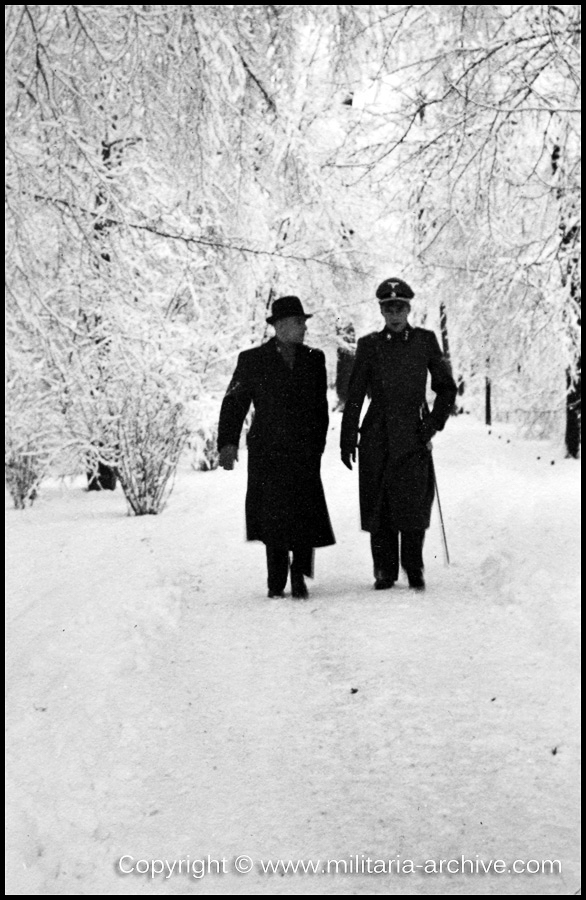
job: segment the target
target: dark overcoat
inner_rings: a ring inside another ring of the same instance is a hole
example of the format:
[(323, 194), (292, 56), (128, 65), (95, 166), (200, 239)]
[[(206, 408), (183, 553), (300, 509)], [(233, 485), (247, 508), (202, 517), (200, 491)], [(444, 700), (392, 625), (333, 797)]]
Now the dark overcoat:
[[(367, 335), (359, 340), (342, 421), (341, 436), (342, 451), (351, 451), (358, 445), (361, 528), (374, 533), (379, 529), (381, 506), (385, 501), (390, 524), (399, 531), (428, 529), (434, 496), (433, 459), (420, 432), (422, 420), (427, 421), (435, 431), (442, 430), (449, 415), (457, 392), (450, 368), (441, 351), (434, 333), (428, 330), (409, 326), (399, 334), (386, 329)], [(426, 402), (427, 372), (431, 374), (431, 387), (436, 395), (431, 413)], [(370, 403), (360, 429), (359, 424), (363, 402), (368, 395)]]
[(295, 361), (292, 370), (283, 360), (274, 337), (263, 345), (240, 353), (235, 371), (222, 403), (218, 432), (218, 449), (229, 444), (238, 446), (243, 423), (252, 403), (254, 407), (254, 418), (248, 434), (248, 480), (246, 502), (246, 538), (293, 548), (299, 545), (317, 547), (335, 544), (320, 476), (320, 467), (328, 430), (327, 378), (324, 352), (301, 344), (296, 346)]

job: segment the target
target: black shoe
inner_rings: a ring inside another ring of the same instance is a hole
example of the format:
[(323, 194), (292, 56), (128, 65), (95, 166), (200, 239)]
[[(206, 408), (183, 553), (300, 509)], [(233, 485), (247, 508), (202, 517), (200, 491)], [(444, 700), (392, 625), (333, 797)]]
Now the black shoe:
[(291, 580), (291, 593), (293, 598), (298, 599), (307, 599), (309, 596), (303, 575), (292, 575)]
[(395, 584), (395, 580), (391, 578), (385, 577), (377, 577), (374, 584), (374, 590), (384, 590), (392, 588)]
[(416, 574), (412, 574), (408, 576), (409, 587), (414, 590), (420, 591), (424, 591), (426, 586), (423, 576), (420, 572)]
[(266, 596), (270, 599), (280, 598), (284, 598), (285, 596), (284, 592), (281, 592), (269, 590)]

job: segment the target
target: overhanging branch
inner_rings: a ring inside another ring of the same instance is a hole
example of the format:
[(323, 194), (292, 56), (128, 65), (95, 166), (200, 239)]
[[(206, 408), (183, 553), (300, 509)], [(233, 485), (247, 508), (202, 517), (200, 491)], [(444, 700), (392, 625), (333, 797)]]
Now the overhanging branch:
[[(179, 241), (187, 245), (193, 244), (214, 249), (260, 256), (267, 256), (307, 264), (311, 263), (328, 268), (332, 270), (351, 272), (358, 275), (365, 276), (371, 274), (356, 267), (344, 265), (321, 259), (316, 257), (293, 254), (284, 254), (277, 251), (251, 247), (243, 244), (210, 239), (202, 236), (186, 235), (169, 231), (155, 225), (129, 222), (125, 222), (110, 216), (106, 217), (102, 214), (66, 200), (38, 194), (31, 194), (32, 199), (57, 207), (60, 211), (67, 210), (72, 213), (75, 211), (91, 218), (95, 224), (98, 219), (104, 228), (111, 227), (127, 228), (136, 231), (142, 231), (167, 240)], [(7, 184), (6, 190), (11, 191), (11, 185)]]

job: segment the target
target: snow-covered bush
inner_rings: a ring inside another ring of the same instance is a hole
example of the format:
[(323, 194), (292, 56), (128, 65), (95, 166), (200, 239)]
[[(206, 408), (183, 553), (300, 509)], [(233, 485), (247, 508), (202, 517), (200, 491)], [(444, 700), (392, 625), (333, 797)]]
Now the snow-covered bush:
[(210, 471), (217, 468), (219, 463), (219, 456), (217, 448), (217, 430), (221, 400), (214, 396), (208, 396), (194, 401), (192, 405), (192, 425), (187, 443), (190, 467), (196, 471)]
[(49, 397), (43, 391), (41, 380), (32, 366), (19, 372), (15, 365), (16, 357), (9, 352), (6, 366), (5, 389), (5, 475), (6, 483), (16, 509), (24, 509), (27, 504), (32, 505), (37, 496), (39, 485), (47, 469), (56, 444)]
[(156, 306), (146, 303), (139, 308), (127, 308), (123, 316), (116, 317), (108, 322), (108, 336), (103, 343), (108, 346), (101, 357), (101, 378), (90, 393), (87, 385), (77, 405), (80, 410), (92, 410), (84, 419), (80, 416), (71, 425), (79, 430), (89, 423), (94, 445), (98, 445), (100, 460), (115, 469), (130, 510), (135, 515), (159, 514), (164, 508), (172, 489), (175, 472), (189, 434), (189, 414), (193, 380), (185, 347), (186, 337), (184, 325), (171, 322), (159, 313)]
[(192, 454), (191, 464), (192, 468), (198, 471), (210, 471), (216, 469), (219, 463), (219, 456), (217, 448), (217, 427), (199, 427), (189, 439), (189, 447)]
[(164, 508), (172, 488), (173, 477), (188, 434), (183, 405), (174, 401), (162, 390), (148, 390), (153, 387), (145, 382), (144, 389), (128, 396), (122, 406), (117, 429), (117, 439), (119, 455), (117, 470), (121, 485), (130, 508), (135, 515), (158, 514)]
[(37, 490), (43, 470), (43, 459), (39, 455), (38, 449), (31, 443), (19, 446), (7, 439), (5, 451), (5, 479), (14, 504), (15, 509), (24, 509), (27, 502), (32, 505), (37, 496)]

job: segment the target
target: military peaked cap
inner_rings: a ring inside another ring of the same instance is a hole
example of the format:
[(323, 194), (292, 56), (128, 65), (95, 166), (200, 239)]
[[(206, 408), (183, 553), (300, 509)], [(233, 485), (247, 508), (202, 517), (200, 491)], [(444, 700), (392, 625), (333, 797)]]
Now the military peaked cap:
[(414, 296), (414, 292), (406, 282), (398, 278), (387, 278), (381, 283), (377, 289), (376, 294), (377, 299), (381, 302), (391, 300), (397, 300), (410, 301)]

